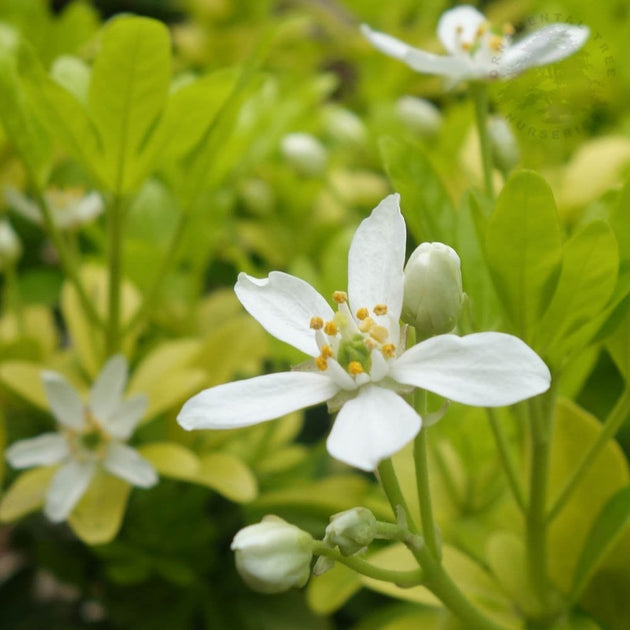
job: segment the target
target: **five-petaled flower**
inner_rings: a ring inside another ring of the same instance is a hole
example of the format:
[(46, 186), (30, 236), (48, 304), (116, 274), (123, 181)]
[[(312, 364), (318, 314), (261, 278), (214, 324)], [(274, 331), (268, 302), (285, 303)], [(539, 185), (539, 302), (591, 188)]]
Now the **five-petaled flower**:
[(512, 45), (513, 28), (508, 23), (498, 30), (490, 26), (484, 15), (471, 6), (463, 5), (445, 12), (438, 21), (437, 36), (449, 55), (437, 55), (416, 48), (389, 35), (375, 31), (366, 25), (361, 26), (362, 32), (374, 46), (386, 54), (402, 61), (416, 71), (445, 77), (453, 84), (467, 80), (479, 81), (506, 78), (516, 75), (529, 68), (546, 65), (566, 58), (582, 47), (589, 34), (589, 27), (558, 23), (549, 24), (537, 30)]
[(123, 401), (123, 394), (127, 379), (127, 364), (124, 356), (118, 355), (108, 360), (91, 388), (88, 405), (84, 404), (79, 394), (62, 375), (52, 371), (43, 371), (42, 378), (45, 391), (52, 412), (59, 424), (59, 431), (46, 433), (34, 438), (19, 441), (11, 445), (5, 456), (14, 468), (59, 465), (46, 495), (44, 512), (51, 521), (58, 522), (66, 519), (87, 490), (94, 475), (99, 467), (135, 486), (149, 487), (157, 483), (158, 477), (154, 467), (134, 449), (125, 444), (145, 411), (147, 404), (146, 395), (136, 394)]
[(383, 459), (398, 451), (420, 431), (421, 417), (399, 394), (422, 388), (461, 403), (478, 406), (504, 406), (538, 394), (549, 388), (550, 374), (544, 363), (526, 344), (514, 336), (492, 332), (458, 336), (451, 334), (439, 335), (406, 349), (399, 320), (403, 302), (406, 231), (397, 195), (390, 195), (362, 222), (354, 235), (349, 252), (348, 293), (335, 291), (336, 312), (305, 280), (280, 272), (273, 272), (264, 280), (240, 274), (235, 290), (242, 304), (271, 334), (313, 357), (293, 371), (260, 376), (207, 389), (186, 402), (177, 419), (185, 429), (227, 429), (257, 424), (305, 407), (328, 401), (330, 410), (340, 409), (326, 445), (331, 456), (364, 470), (374, 470)]

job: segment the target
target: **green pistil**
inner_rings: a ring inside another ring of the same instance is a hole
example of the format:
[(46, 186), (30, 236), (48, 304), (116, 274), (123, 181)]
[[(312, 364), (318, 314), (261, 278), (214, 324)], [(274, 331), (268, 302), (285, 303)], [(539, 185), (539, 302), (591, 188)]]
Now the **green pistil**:
[(349, 363), (354, 361), (360, 363), (366, 373), (369, 373), (371, 366), (371, 357), (369, 349), (365, 344), (364, 338), (361, 334), (356, 334), (346, 341), (342, 341), (338, 349), (337, 360), (342, 367), (347, 371)]
[(104, 443), (104, 437), (101, 431), (97, 429), (94, 429), (90, 431), (81, 435), (80, 437), (81, 445), (87, 450), (92, 451), (96, 451), (100, 449)]

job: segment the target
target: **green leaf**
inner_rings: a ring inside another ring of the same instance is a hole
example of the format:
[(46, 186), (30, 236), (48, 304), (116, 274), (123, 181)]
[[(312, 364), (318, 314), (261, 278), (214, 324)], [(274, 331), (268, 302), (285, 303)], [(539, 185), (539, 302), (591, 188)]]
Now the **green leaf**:
[(541, 321), (536, 339), (535, 347), (553, 362), (559, 362), (574, 348), (576, 335), (582, 327), (590, 324), (606, 306), (613, 293), (617, 281), (618, 263), (617, 243), (612, 230), (603, 221), (597, 221), (590, 224), (570, 238), (563, 247), (562, 270), (551, 302)]
[(613, 208), (610, 215), (610, 225), (614, 233), (618, 243), (620, 259), (622, 265), (625, 263), (630, 264), (630, 181), (626, 183), (619, 196), (617, 202)]
[(511, 176), (501, 192), (487, 230), (486, 250), (488, 262), (498, 293), (518, 335), (526, 341), (530, 341), (537, 327), (540, 318), (548, 303), (559, 271), (562, 254), (560, 226), (553, 195), (547, 183), (537, 174), (527, 171), (520, 171)]
[(44, 504), (45, 496), (57, 467), (40, 467), (21, 473), (3, 496), (0, 502), (0, 521), (7, 522), (16, 520), (27, 514), (40, 508)]
[(104, 157), (104, 176), (109, 190), (118, 194), (128, 192), (139, 184), (146, 171), (146, 163), (139, 171), (140, 155), (149, 134), (164, 106), (167, 97), (171, 71), (170, 40), (167, 27), (158, 21), (147, 18), (123, 16), (112, 20), (104, 30), (101, 50), (94, 64), (88, 96), (88, 108), (92, 119), (98, 128), (103, 143)]
[(258, 491), (257, 481), (250, 469), (238, 458), (227, 453), (212, 453), (201, 457), (201, 468), (196, 481), (213, 489), (232, 501), (244, 503), (249, 502), (256, 498)]
[(578, 599), (589, 578), (596, 569), (599, 562), (612, 547), (630, 521), (630, 486), (626, 486), (613, 495), (604, 506), (590, 529), (575, 570), (570, 599), (574, 601)]
[(153, 465), (159, 474), (165, 476), (180, 480), (190, 481), (196, 478), (200, 471), (200, 461), (197, 455), (185, 447), (177, 443), (165, 442), (158, 442), (144, 445), (138, 448), (138, 452)]
[(337, 563), (334, 567), (322, 575), (313, 577), (309, 583), (306, 595), (308, 603), (312, 610), (320, 615), (330, 614), (339, 608), (353, 595), (362, 588), (360, 577), (356, 572), (341, 564)]
[(41, 364), (17, 360), (15, 361), (5, 361), (0, 364), (0, 381), (28, 401), (40, 409), (48, 412), (50, 408), (42, 382), (41, 375), (45, 367)]
[(386, 137), (381, 141), (380, 148), (385, 167), (394, 189), (401, 194), (401, 204), (407, 225), (415, 240), (419, 243), (425, 241), (439, 241), (454, 245), (455, 233), (455, 208), (443, 184), (424, 151), (417, 144)]

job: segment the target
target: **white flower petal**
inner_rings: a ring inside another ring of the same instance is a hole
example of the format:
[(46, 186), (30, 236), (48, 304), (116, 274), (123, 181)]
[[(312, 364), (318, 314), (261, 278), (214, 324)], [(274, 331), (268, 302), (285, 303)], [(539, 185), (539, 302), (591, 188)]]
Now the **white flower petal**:
[(84, 197), (77, 205), (75, 213), (74, 222), (80, 224), (88, 223), (93, 219), (101, 214), (104, 210), (104, 201), (100, 194), (93, 192)]
[(357, 388), (357, 384), (350, 374), (345, 370), (341, 366), (336, 360), (331, 358), (332, 359), (328, 359), (328, 366), (325, 373), (329, 378), (337, 384), (339, 388), (347, 391), (351, 391)]
[(350, 465), (368, 471), (375, 470), (381, 460), (390, 456), (399, 450), (417, 434), (421, 426), (421, 419), (412, 407), (393, 391), (373, 385), (365, 385), (360, 391), (357, 397), (347, 401), (339, 412), (327, 441), (327, 450), (333, 457)]
[(364, 306), (371, 310), (376, 304), (384, 304), (388, 306), (390, 316), (398, 320), (402, 307), (404, 280), (403, 272), (406, 242), (406, 232), (404, 220), (401, 214), (399, 205), (400, 195), (392, 194), (383, 199), (367, 218), (362, 221), (355, 233), (350, 247), (348, 265), (348, 293), (350, 305), (353, 312)]
[(390, 368), (390, 376), (398, 382), (423, 388), (457, 402), (475, 406), (493, 407), (509, 405), (546, 391), (550, 384), (550, 374), (548, 368), (536, 353), (522, 341), (516, 337), (502, 333), (488, 332), (459, 337), (455, 335), (442, 335), (431, 338), (407, 350)]
[(44, 371), (42, 374), (42, 381), (52, 413), (59, 423), (69, 428), (80, 429), (84, 426), (84, 415), (85, 411), (84, 404), (78, 393), (66, 380), (61, 374), (51, 371)]
[(42, 214), (39, 206), (17, 190), (13, 188), (7, 188), (5, 191), (5, 199), (8, 205), (10, 206), (25, 218), (38, 224), (42, 224)]
[(47, 492), (44, 512), (51, 521), (58, 522), (65, 520), (72, 511), (87, 489), (95, 471), (95, 466), (93, 462), (81, 462), (73, 460), (63, 466), (54, 476), (50, 487)]
[(272, 335), (311, 356), (319, 356), (319, 351), (315, 339), (314, 331), (308, 328), (312, 317), (321, 317), (325, 322), (333, 318), (333, 311), (324, 298), (308, 283), (294, 276), (281, 272), (273, 272), (265, 279), (254, 278), (244, 273), (240, 273), (235, 288), (235, 293), (247, 311)]
[(146, 411), (148, 404), (148, 397), (144, 394), (137, 394), (132, 396), (120, 404), (105, 423), (105, 428), (109, 434), (118, 439), (122, 440), (126, 440), (131, 436), (139, 421)]
[(451, 77), (459, 79), (471, 73), (472, 65), (468, 57), (454, 57), (432, 54), (411, 46), (404, 42), (387, 34), (373, 30), (363, 23), (361, 30), (364, 35), (372, 44), (376, 48), (382, 52), (405, 63), (415, 71), (429, 74)]
[(153, 466), (134, 449), (124, 444), (116, 442), (112, 442), (107, 446), (107, 451), (102, 463), (103, 467), (112, 474), (126, 481), (135, 486), (147, 488), (155, 485), (158, 481), (158, 476), (156, 471)]
[(261, 376), (249, 379), (221, 385), (203, 391), (186, 402), (179, 414), (177, 420), (182, 427), (188, 430), (197, 429), (222, 429), (248, 426), (276, 418), (296, 410), (323, 402), (334, 396), (341, 389), (326, 375), (310, 372), (286, 372)]
[(472, 6), (466, 5), (462, 5), (443, 13), (438, 23), (437, 30), (437, 35), (445, 49), (451, 54), (461, 53), (461, 43), (464, 42), (472, 44), (475, 41), (478, 28), (483, 24), (487, 22), (485, 16)]
[(499, 76), (508, 77), (517, 74), (531, 67), (541, 66), (561, 60), (571, 55), (583, 46), (590, 33), (588, 27), (557, 23), (541, 28), (508, 48), (501, 57), (499, 64)]
[(120, 355), (115, 355), (106, 362), (93, 385), (90, 392), (90, 409), (96, 418), (104, 425), (120, 405), (127, 378), (127, 362), (124, 356)]
[(58, 463), (66, 457), (69, 453), (68, 445), (66, 439), (58, 433), (46, 433), (30, 439), (21, 440), (11, 445), (6, 452), (6, 457), (11, 466), (15, 468), (26, 468), (34, 466), (45, 466)]

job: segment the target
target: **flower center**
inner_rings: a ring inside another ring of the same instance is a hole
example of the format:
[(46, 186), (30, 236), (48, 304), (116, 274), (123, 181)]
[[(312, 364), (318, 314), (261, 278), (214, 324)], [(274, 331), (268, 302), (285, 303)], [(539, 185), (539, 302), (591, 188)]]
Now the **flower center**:
[(457, 26), (455, 30), (456, 36), (456, 45), (459, 53), (472, 57), (493, 58), (500, 54), (509, 46), (514, 30), (513, 26), (507, 22), (501, 28), (493, 27), (487, 21), (478, 27), (471, 39), (464, 39), (463, 34), (465, 29), (463, 25)]
[(380, 351), (386, 360), (396, 357), (396, 346), (391, 337), (390, 329), (380, 319), (388, 314), (387, 304), (376, 304), (371, 311), (366, 307), (360, 307), (353, 316), (349, 308), (347, 294), (341, 291), (334, 291), (332, 300), (337, 303), (338, 309), (332, 320), (326, 322), (320, 317), (313, 317), (310, 321), (310, 328), (314, 330), (320, 354), (315, 360), (316, 366), (323, 371), (328, 369), (328, 359), (335, 359), (344, 370), (353, 377), (363, 374), (369, 374), (372, 367), (372, 351)]
[(105, 454), (105, 450), (110, 439), (109, 435), (101, 426), (88, 409), (85, 410), (85, 427), (81, 430), (67, 430), (66, 435), (71, 451), (76, 459), (83, 461), (90, 460), (99, 460), (103, 458)]

